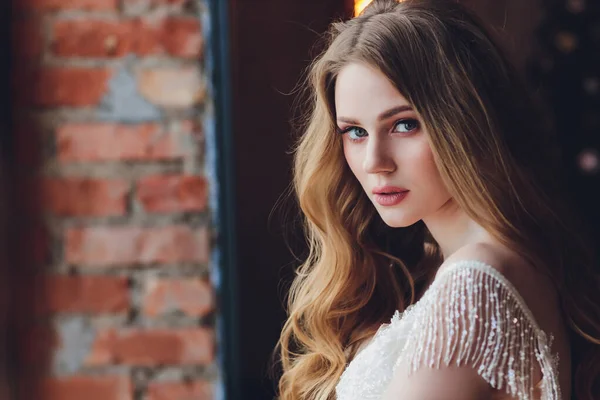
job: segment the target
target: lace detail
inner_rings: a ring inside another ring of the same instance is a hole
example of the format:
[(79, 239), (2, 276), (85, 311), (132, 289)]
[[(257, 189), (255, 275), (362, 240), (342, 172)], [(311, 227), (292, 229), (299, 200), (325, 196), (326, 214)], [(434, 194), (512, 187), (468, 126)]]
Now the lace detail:
[(368, 345), (359, 351), (343, 373), (336, 388), (337, 400), (379, 400), (388, 384), (396, 361), (400, 354), (401, 346), (398, 346), (399, 340), (397, 333), (397, 328), (413, 310), (413, 304), (402, 313), (396, 311), (388, 324), (383, 324), (373, 337)]
[(558, 356), (551, 353), (552, 336), (548, 337), (539, 327), (528, 307), (514, 286), (499, 272), (487, 264), (474, 260), (461, 260), (448, 265), (439, 275), (421, 299), (402, 313), (396, 311), (389, 324), (383, 324), (369, 344), (359, 352), (343, 373), (336, 389), (338, 400), (365, 399), (380, 399), (389, 384), (396, 369), (402, 364), (408, 365), (409, 374), (423, 367), (436, 368), (445, 365), (470, 365), (494, 388), (502, 390), (521, 400), (532, 400), (535, 386), (532, 377), (536, 360), (542, 371), (541, 400), (560, 400), (561, 396), (558, 380)]

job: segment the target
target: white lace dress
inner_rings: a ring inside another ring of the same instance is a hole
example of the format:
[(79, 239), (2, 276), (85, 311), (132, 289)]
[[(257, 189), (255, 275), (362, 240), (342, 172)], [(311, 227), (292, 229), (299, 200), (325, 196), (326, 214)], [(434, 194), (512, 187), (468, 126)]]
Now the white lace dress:
[(536, 384), (533, 380), (534, 363), (538, 363), (542, 371), (541, 400), (561, 400), (558, 376), (558, 356), (551, 353), (552, 336), (548, 337), (539, 327), (531, 312), (514, 286), (496, 269), (482, 262), (474, 260), (461, 260), (450, 264), (442, 270), (420, 300), (406, 309), (402, 314), (396, 311), (389, 324), (383, 324), (371, 340), (354, 358), (346, 368), (336, 386), (337, 400), (380, 400), (400, 364), (411, 373), (421, 367), (438, 368), (444, 365), (470, 365), (494, 388), (502, 390), (520, 400), (534, 400), (534, 388)]

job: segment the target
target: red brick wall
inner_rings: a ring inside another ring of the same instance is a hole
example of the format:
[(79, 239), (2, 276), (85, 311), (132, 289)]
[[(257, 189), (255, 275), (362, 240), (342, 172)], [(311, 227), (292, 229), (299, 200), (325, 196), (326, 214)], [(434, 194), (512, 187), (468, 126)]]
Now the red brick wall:
[(215, 299), (209, 276), (211, 241), (210, 214), (207, 204), (208, 181), (204, 174), (203, 106), (208, 102), (203, 68), (204, 40), (202, 18), (207, 12), (202, 1), (164, 0), (13, 0), (14, 13), (13, 46), (14, 117), (21, 182), (33, 182), (23, 194), (29, 214), (40, 208), (40, 224), (26, 235), (32, 241), (35, 265), (30, 272), (44, 272), (34, 279), (29, 273), (22, 301), (30, 297), (31, 309), (23, 308), (19, 326), (21, 377), (20, 397), (53, 400), (89, 399), (108, 400), (184, 400), (213, 398), (218, 374), (215, 358), (215, 335), (213, 327)]

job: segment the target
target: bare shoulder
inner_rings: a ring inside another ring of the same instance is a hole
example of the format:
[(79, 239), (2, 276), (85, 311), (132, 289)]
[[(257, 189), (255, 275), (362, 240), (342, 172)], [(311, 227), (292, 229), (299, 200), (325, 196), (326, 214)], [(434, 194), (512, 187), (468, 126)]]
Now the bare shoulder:
[[(456, 262), (463, 261), (479, 261), (493, 268), (513, 285), (499, 284), (485, 285), (484, 289), (476, 290), (472, 283), (481, 278), (496, 280), (496, 274), (485, 273), (468, 276), (460, 272), (456, 275), (439, 277), (441, 283), (433, 288), (433, 296), (423, 303), (426, 311), (416, 316), (415, 329), (405, 348), (407, 352), (402, 360), (404, 369), (399, 369), (392, 382), (391, 394), (387, 399), (411, 398), (428, 399), (479, 399), (500, 398), (504, 395), (503, 386), (508, 388), (508, 372), (512, 367), (506, 364), (506, 353), (501, 363), (492, 356), (481, 355), (486, 349), (503, 348), (507, 351), (524, 351), (533, 347), (513, 347), (507, 343), (526, 343), (515, 341), (520, 332), (513, 328), (513, 320), (507, 307), (512, 307), (512, 317), (527, 323), (529, 315), (543, 331), (553, 333), (557, 331), (557, 310), (548, 292), (551, 285), (532, 277), (536, 272), (525, 257), (503, 246), (487, 243), (478, 243), (463, 247), (448, 257), (439, 269), (438, 274)], [(531, 378), (533, 382), (540, 382), (542, 375), (541, 368), (536, 364), (531, 374), (523, 377), (523, 386)], [(512, 296), (517, 301), (511, 305), (500, 305), (500, 299), (516, 294), (515, 290), (522, 296)], [(485, 374), (479, 375), (483, 364), (485, 370), (494, 370), (494, 377), (497, 371), (502, 383)], [(430, 318), (427, 313), (434, 313), (439, 320), (438, 326), (445, 323), (452, 328), (447, 331), (436, 327), (435, 318)], [(498, 335), (488, 335), (488, 323), (498, 329), (506, 329)], [(462, 340), (453, 341), (453, 332), (462, 332)], [(518, 365), (516, 371), (525, 371), (525, 364)], [(423, 368), (438, 364), (440, 368)], [(453, 350), (445, 352), (449, 347)]]
[[(444, 349), (451, 347), (446, 343), (452, 343), (451, 334), (444, 337), (445, 330), (436, 331), (435, 324), (418, 322), (419, 330), (412, 336), (416, 337), (408, 349), (428, 349), (427, 357), (414, 356), (419, 352), (410, 353), (405, 364), (401, 364), (394, 376), (384, 399), (388, 400), (405, 398), (416, 399), (457, 399), (465, 400), (490, 399), (503, 392), (496, 390), (478, 371), (480, 366), (466, 357), (461, 360), (459, 355), (473, 354), (475, 360), (478, 349), (486, 348), (483, 344), (488, 338), (476, 324), (468, 316), (477, 315), (480, 320), (487, 320), (485, 310), (478, 310), (478, 312), (464, 311), (462, 317), (453, 322), (454, 312), (447, 313), (441, 319), (451, 326), (458, 327), (457, 331), (471, 332), (472, 338), (477, 337), (481, 339), (466, 341), (464, 334), (458, 346), (465, 346), (451, 356), (449, 351), (442, 356)], [(438, 274), (453, 263), (460, 261), (479, 261), (491, 266), (503, 275), (513, 267), (510, 261), (512, 256), (502, 248), (484, 243), (478, 243), (462, 247), (447, 258), (439, 269)], [(448, 291), (440, 296), (437, 292), (431, 305), (441, 302), (450, 302), (455, 298)], [(424, 359), (431, 361), (440, 360), (437, 368), (423, 368), (428, 365), (421, 363)], [(460, 290), (466, 286), (448, 285), (441, 290)], [(416, 371), (411, 369), (415, 359), (418, 359)], [(472, 305), (482, 304), (473, 300)], [(425, 316), (421, 321), (430, 321)], [(442, 313), (449, 308), (442, 308)]]
[(445, 268), (457, 261), (464, 260), (478, 260), (492, 267), (502, 274), (515, 288), (533, 313), (540, 321), (542, 326), (556, 328), (556, 322), (553, 317), (558, 306), (558, 295), (554, 286), (546, 274), (538, 270), (527, 260), (517, 252), (500, 245), (485, 243), (476, 243), (462, 247), (447, 258), (439, 269), (438, 274)]
[(475, 260), (480, 261), (492, 267), (510, 280), (522, 281), (535, 272), (534, 269), (526, 259), (515, 251), (498, 244), (480, 242), (463, 246), (447, 258), (439, 269), (438, 273), (452, 263), (463, 260)]

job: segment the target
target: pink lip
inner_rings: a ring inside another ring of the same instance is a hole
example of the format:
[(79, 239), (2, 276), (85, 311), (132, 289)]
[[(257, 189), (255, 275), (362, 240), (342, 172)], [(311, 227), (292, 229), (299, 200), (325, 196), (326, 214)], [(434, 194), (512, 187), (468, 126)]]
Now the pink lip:
[(399, 192), (387, 194), (374, 194), (374, 198), (376, 202), (383, 206), (393, 206), (399, 204), (408, 195), (409, 191), (402, 191), (404, 192)]
[(374, 194), (387, 194), (403, 192), (408, 191), (408, 189), (392, 186), (378, 186), (380, 187), (375, 187), (372, 192)]

